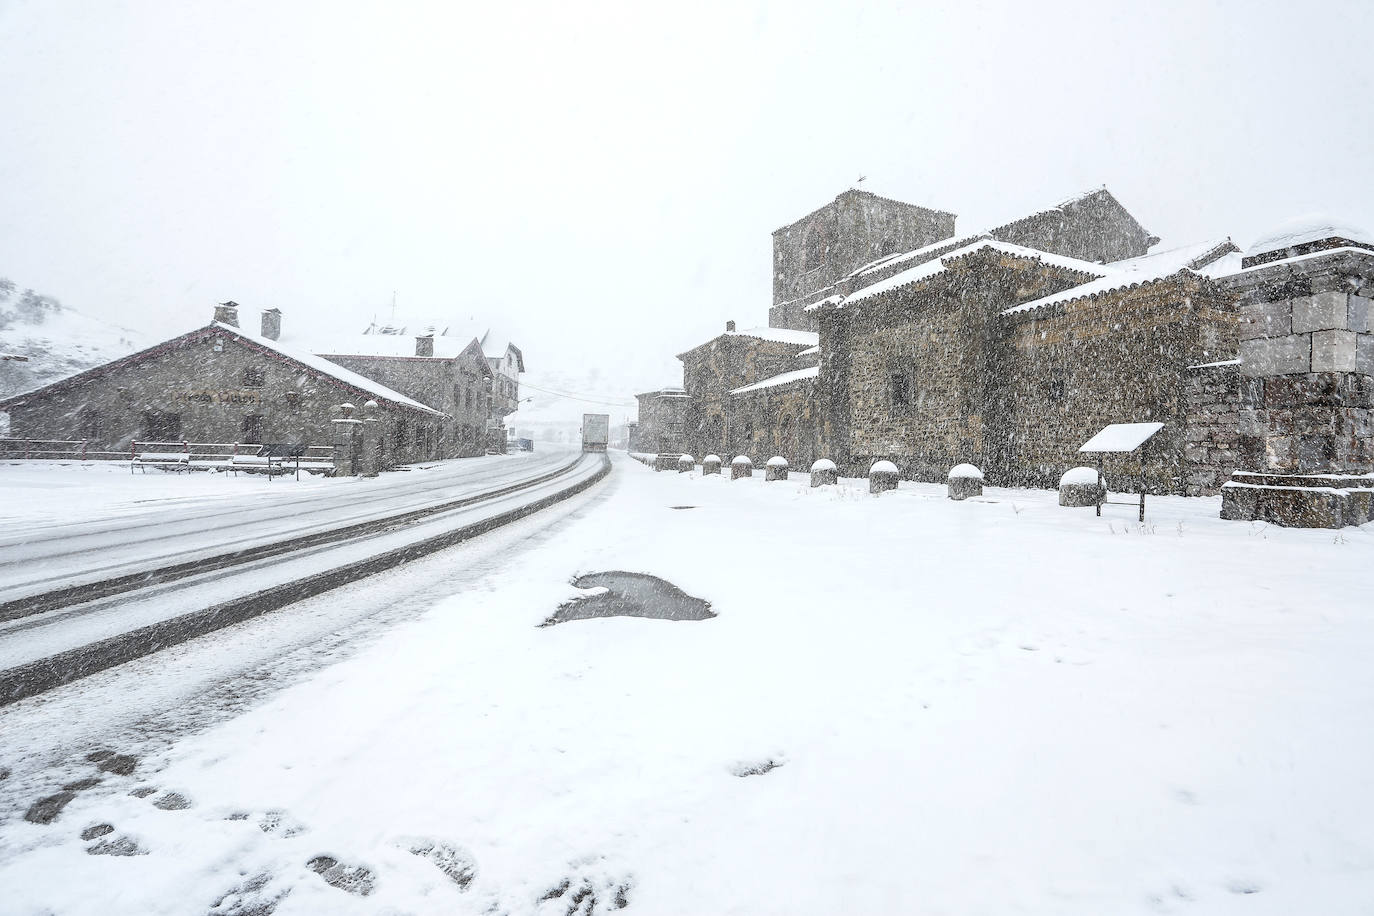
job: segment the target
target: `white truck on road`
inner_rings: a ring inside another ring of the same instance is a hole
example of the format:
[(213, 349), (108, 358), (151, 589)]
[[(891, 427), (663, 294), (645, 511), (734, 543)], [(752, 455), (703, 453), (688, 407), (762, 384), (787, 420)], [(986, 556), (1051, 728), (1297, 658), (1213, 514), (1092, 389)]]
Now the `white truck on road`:
[(609, 414), (583, 414), (582, 431), (582, 452), (606, 452), (609, 439)]

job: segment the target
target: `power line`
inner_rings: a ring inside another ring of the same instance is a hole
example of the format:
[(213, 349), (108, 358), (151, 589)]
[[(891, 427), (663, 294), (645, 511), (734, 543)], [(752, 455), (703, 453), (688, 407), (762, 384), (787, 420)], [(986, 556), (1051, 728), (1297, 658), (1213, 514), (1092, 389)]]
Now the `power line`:
[(623, 407), (631, 405), (631, 401), (627, 399), (613, 401), (588, 397), (555, 390), (542, 387), (526, 381), (521, 381), (519, 385), (541, 392), (573, 400), (605, 406)]

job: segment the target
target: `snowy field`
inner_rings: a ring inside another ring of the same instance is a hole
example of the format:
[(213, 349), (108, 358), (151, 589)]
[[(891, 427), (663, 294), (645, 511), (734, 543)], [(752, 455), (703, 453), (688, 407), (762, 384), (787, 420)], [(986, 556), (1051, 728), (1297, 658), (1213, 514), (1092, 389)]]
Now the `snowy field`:
[[(1354, 914), (1374, 910), (1374, 665), (1374, 526), (1331, 533), (1219, 521), (1217, 499), (1152, 499), (1143, 526), (1130, 507), (1059, 509), (1052, 492), (995, 490), (962, 504), (944, 500), (942, 487), (907, 483), (875, 499), (858, 482), (812, 491), (799, 473), (787, 484), (656, 472), (623, 458), (580, 515), (385, 633), (357, 651), (140, 760), (132, 774), (106, 773), (47, 826), (10, 818), (0, 825), (0, 914), (219, 913), (356, 913), (586, 914), (614, 911), (653, 914)], [(570, 578), (607, 569), (651, 573), (710, 603), (718, 617), (694, 622), (613, 617), (538, 626), (577, 591)], [(25, 724), (22, 704), (0, 712), (0, 731)]]

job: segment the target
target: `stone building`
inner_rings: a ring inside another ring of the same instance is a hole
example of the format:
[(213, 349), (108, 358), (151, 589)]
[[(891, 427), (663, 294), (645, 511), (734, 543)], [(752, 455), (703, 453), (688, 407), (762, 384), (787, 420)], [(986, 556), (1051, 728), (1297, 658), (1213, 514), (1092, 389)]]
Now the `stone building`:
[(254, 335), (239, 329), (236, 304), (219, 305), (213, 323), (141, 351), (0, 402), (11, 419), (11, 435), (21, 438), (88, 440), (91, 451), (136, 451), (138, 442), (258, 443), (273, 442), (327, 446), (336, 444), (338, 407), (345, 403), (361, 408), (371, 401), (383, 433), (375, 439), (381, 467), (439, 457), (447, 416), (441, 411), (311, 353), (283, 346), (269, 335), (279, 334), (281, 314), (271, 310), (263, 315), (263, 335)]
[[(1055, 205), (978, 232), (955, 235), (955, 215), (890, 201), (852, 190), (799, 221), (774, 233), (774, 294), (768, 322), (773, 326), (816, 331), (815, 304), (839, 299), (981, 240), (998, 241), (1097, 263), (1117, 262), (1145, 255), (1159, 240), (1144, 229), (1107, 189), (1101, 188), (1071, 197)], [(902, 244), (887, 226), (895, 222), (894, 204), (906, 227), (919, 227), (903, 234), (912, 244)], [(807, 247), (807, 240), (818, 236), (817, 226), (828, 228), (819, 252)], [(820, 265), (807, 271), (808, 257), (822, 258)]]
[(691, 400), (682, 387), (668, 387), (636, 395), (638, 402), (638, 420), (633, 433), (634, 451), (656, 453), (682, 453), (687, 452), (685, 434), (687, 407)]
[[(686, 451), (746, 454), (757, 460), (779, 453), (797, 467), (817, 457), (831, 457), (849, 474), (862, 474), (875, 460), (892, 460), (908, 478), (942, 481), (954, 464), (975, 463), (993, 485), (1050, 486), (1078, 459), (1077, 448), (1109, 423), (1161, 421), (1166, 427), (1141, 453), (1108, 464), (1109, 480), (1131, 489), (1144, 483), (1152, 492), (1212, 493), (1260, 453), (1238, 430), (1255, 426), (1253, 407), (1262, 394), (1241, 367), (1239, 340), (1242, 258), (1228, 238), (1150, 253), (1154, 238), (1104, 187), (978, 233), (956, 236), (944, 211), (889, 208), (890, 202), (850, 193), (774, 235), (774, 297), (769, 328), (727, 333), (681, 354), (687, 396)], [(885, 252), (881, 228), (889, 214), (899, 214), (921, 247)], [(838, 217), (868, 205), (868, 221)], [(856, 265), (862, 251), (882, 255)], [(824, 241), (806, 252), (811, 235)]]
[(494, 372), (477, 339), (436, 333), (433, 329), (425, 329), (413, 338), (398, 329), (373, 332), (327, 343), (319, 354), (332, 362), (390, 387), (419, 402), (440, 410), (448, 416), (437, 451), (447, 457), (467, 457), (484, 454), (489, 446), (488, 419), (492, 414)]
[(750, 412), (736, 409), (734, 390), (805, 367), (806, 360), (799, 360), (799, 355), (816, 347), (820, 339), (815, 333), (784, 328), (751, 328), (740, 331), (731, 320), (722, 334), (677, 356), (684, 364), (684, 388), (689, 399), (684, 412), (684, 451), (697, 455), (747, 452), (757, 436), (765, 431), (769, 421)]

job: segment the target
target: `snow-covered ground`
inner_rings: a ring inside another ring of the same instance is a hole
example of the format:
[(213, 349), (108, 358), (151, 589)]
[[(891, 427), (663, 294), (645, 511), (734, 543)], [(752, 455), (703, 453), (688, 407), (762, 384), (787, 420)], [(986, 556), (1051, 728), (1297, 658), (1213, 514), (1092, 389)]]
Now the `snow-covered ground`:
[[(788, 483), (660, 473), (623, 459), (589, 511), (484, 573), (345, 658), (143, 758), (131, 775), (106, 774), (46, 826), (18, 819), (29, 798), (12, 801), (0, 830), (0, 913), (235, 913), (280, 897), (275, 913), (591, 913), (616, 909), (655, 914), (1013, 913), (1363, 913), (1374, 903), (1374, 737), (1365, 725), (1374, 702), (1374, 528), (1311, 532), (1220, 521), (1217, 500), (1152, 499), (1143, 526), (1130, 508), (1060, 509), (1052, 492), (988, 490), (986, 498), (952, 503), (938, 486), (909, 484), (875, 499), (858, 482), (812, 491), (799, 473)], [(537, 626), (576, 591), (573, 575), (613, 569), (652, 573), (711, 603), (718, 617), (693, 623), (616, 617)], [(0, 731), (24, 732), (57, 697), (0, 711)], [(79, 834), (100, 823), (114, 829), (84, 842)], [(95, 732), (81, 751), (107, 747)]]

